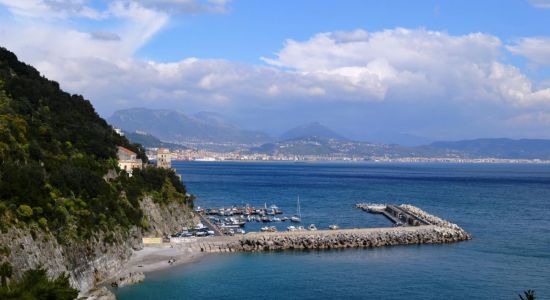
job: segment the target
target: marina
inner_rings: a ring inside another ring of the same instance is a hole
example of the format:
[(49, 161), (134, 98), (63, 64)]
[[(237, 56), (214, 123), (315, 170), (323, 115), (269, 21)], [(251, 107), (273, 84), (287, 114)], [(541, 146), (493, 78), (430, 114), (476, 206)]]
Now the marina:
[[(243, 229), (248, 222), (263, 222), (261, 218), (267, 218), (266, 209), (259, 209), (248, 207), (237, 207), (213, 209), (207, 209), (197, 208), (196, 212), (202, 221), (192, 229), (185, 229), (185, 232), (174, 235), (169, 239), (171, 247), (178, 247), (193, 252), (225, 252), (248, 251), (262, 251), (292, 249), (362, 248), (409, 244), (425, 244), (449, 243), (472, 239), (470, 235), (457, 225), (430, 214), (416, 207), (408, 205), (357, 203), (355, 207), (371, 214), (381, 214), (391, 221), (393, 226), (374, 228), (340, 228), (335, 224), (319, 229), (314, 223), (308, 226), (298, 225), (289, 225), (285, 231), (280, 231), (274, 226), (262, 226), (259, 232), (247, 232)], [(229, 216), (225, 217), (228, 212), (237, 212)], [(273, 222), (273, 218), (269, 217), (269, 222)]]
[[(241, 234), (246, 234), (245, 228), (248, 223), (267, 223), (259, 228), (259, 232), (298, 231), (313, 231), (318, 230), (316, 224), (302, 224), (302, 217), (298, 197), (296, 214), (289, 217), (283, 216), (283, 212), (275, 205), (261, 207), (259, 208), (249, 206), (237, 207), (238, 206), (215, 208), (204, 208), (198, 207), (195, 211), (201, 221), (197, 228), (194, 228), (194, 232), (185, 229), (177, 236), (172, 237), (209, 236), (217, 236)], [(354, 207), (372, 214), (379, 214), (390, 220), (393, 226), (412, 226), (431, 225), (428, 221), (397, 205), (389, 204), (357, 203)], [(340, 225), (332, 224), (323, 229), (336, 230), (340, 229)], [(268, 224), (271, 223), (283, 223), (288, 221), (290, 225), (281, 227)]]

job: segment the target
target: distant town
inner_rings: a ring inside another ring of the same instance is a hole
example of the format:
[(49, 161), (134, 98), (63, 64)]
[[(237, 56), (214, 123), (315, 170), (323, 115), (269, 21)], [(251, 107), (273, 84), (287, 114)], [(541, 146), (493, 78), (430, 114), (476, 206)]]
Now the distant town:
[[(187, 149), (179, 149), (170, 151), (171, 160), (176, 161), (222, 162), (223, 161), (296, 161), (294, 162), (319, 161), (364, 162), (376, 162), (427, 163), (516, 163), (520, 164), (527, 163), (531, 163), (550, 164), (550, 160), (532, 159), (513, 159), (491, 158), (459, 158), (447, 157), (441, 158), (435, 157), (431, 158), (425, 157), (394, 157), (374, 156), (370, 157), (326, 155), (269, 155), (261, 153), (244, 154), (237, 152), (216, 152), (203, 150)], [(156, 148), (147, 148), (147, 156), (149, 160), (158, 160), (159, 149), (164, 152), (169, 149)]]

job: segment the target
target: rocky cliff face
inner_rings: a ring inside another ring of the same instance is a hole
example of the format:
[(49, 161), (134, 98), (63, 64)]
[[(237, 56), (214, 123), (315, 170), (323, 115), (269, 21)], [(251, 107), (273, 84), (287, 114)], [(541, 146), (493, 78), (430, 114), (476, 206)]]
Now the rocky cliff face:
[(141, 204), (145, 215), (151, 226), (149, 230), (143, 231), (135, 227), (130, 229), (114, 228), (110, 232), (109, 242), (105, 241), (106, 233), (99, 233), (93, 237), (86, 240), (74, 241), (59, 243), (52, 233), (30, 228), (26, 225), (20, 223), (11, 227), (5, 232), (0, 233), (0, 243), (6, 250), (7, 260), (12, 264), (15, 277), (19, 277), (27, 269), (37, 267), (41, 265), (47, 268), (49, 276), (56, 276), (65, 272), (69, 274), (71, 285), (79, 289), (81, 293), (87, 292), (97, 283), (108, 278), (118, 271), (129, 258), (134, 250), (142, 249), (142, 236), (161, 236), (165, 233), (173, 232), (172, 230), (193, 222), (192, 211), (183, 205), (172, 204), (165, 206), (154, 203), (150, 197), (145, 197)]
[(183, 211), (180, 204), (175, 203), (171, 203), (167, 205), (159, 205), (153, 202), (152, 197), (146, 197), (140, 202), (140, 206), (145, 215), (150, 227), (148, 231), (145, 234), (152, 237), (161, 237), (172, 234), (182, 229), (182, 227), (192, 227), (195, 222), (194, 218), (194, 214), (191, 209), (185, 208)]

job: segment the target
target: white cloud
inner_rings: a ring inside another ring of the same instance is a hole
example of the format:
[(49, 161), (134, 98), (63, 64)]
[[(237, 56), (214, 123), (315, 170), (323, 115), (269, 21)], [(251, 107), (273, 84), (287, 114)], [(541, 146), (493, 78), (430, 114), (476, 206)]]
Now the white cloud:
[(103, 17), (102, 13), (85, 4), (89, 1), (79, 0), (15, 0), (17, 1), (9, 0), (0, 0), (0, 4), (4, 5), (14, 14), (22, 17), (43, 18), (66, 18), (72, 16), (94, 19), (99, 19)]
[(466, 101), (499, 101), (517, 105), (528, 105), (539, 102), (550, 103), (550, 89), (534, 90), (532, 82), (515, 67), (501, 63), (502, 43), (497, 37), (491, 35), (476, 33), (459, 36), (453, 36), (443, 32), (414, 29), (397, 28), (397, 29), (369, 33), (363, 30), (349, 32), (321, 33), (306, 41), (287, 40), (283, 49), (276, 54), (276, 58), (262, 58), (268, 64), (296, 71), (306, 76), (333, 77), (338, 76), (358, 92), (369, 93), (376, 99), (384, 99), (389, 92), (401, 93), (403, 97), (419, 98), (420, 95), (444, 99)]
[[(428, 127), (420, 122), (433, 122), (432, 109), (456, 117), (457, 121), (439, 120), (438, 130), (450, 130), (451, 126), (469, 126), (472, 120), (486, 114), (509, 125), (515, 116), (524, 123), (540, 122), (547, 117), (527, 118), (537, 110), (550, 114), (550, 88), (535, 88), (535, 84), (517, 68), (503, 62), (504, 48), (500, 39), (495, 36), (479, 33), (456, 36), (444, 32), (400, 28), (375, 32), (360, 31), (320, 33), (305, 41), (288, 40), (274, 58), (262, 58), (268, 65), (251, 65), (219, 59), (185, 58), (175, 62), (164, 63), (139, 59), (133, 55), (168, 23), (173, 13), (220, 12), (226, 9), (226, 1), (161, 0), (157, 1), (115, 1), (97, 14), (102, 17), (96, 21), (114, 24), (97, 31), (84, 32), (67, 23), (37, 18), (43, 8), (56, 18), (69, 17), (87, 18), (78, 9), (56, 8), (43, 1), (25, 1), (8, 7), (18, 17), (11, 20), (0, 20), (0, 43), (37, 68), (49, 78), (59, 81), (64, 88), (88, 97), (102, 114), (107, 115), (117, 109), (139, 106), (163, 107), (187, 110), (216, 110), (228, 113), (246, 111), (256, 113), (261, 121), (269, 122), (268, 117), (260, 114), (270, 110), (284, 113), (286, 118), (314, 112), (329, 115), (336, 114), (341, 107), (353, 107), (352, 113), (345, 115), (343, 122), (377, 122), (381, 124), (402, 123), (408, 118), (415, 119), (419, 128)], [(518, 44), (509, 47), (510, 52), (527, 56), (527, 51)], [(78, 7), (87, 7), (87, 1), (56, 1)]]
[(523, 56), (527, 58), (531, 61), (537, 64), (544, 65), (550, 65), (550, 37), (530, 37), (528, 38), (523, 38), (513, 45), (507, 46), (507, 49), (514, 54)]

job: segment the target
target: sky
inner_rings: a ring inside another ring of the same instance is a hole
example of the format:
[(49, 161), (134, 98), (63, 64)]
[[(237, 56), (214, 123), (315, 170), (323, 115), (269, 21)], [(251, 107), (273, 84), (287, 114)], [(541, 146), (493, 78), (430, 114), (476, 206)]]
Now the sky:
[(291, 127), (317, 121), (352, 139), (397, 142), (401, 139), (453, 140), (488, 137), (533, 138), (550, 138), (550, 0), (449, 1), (437, 0), (402, 1), (330, 0), (321, 1), (193, 0), (91, 1), (83, 0), (0, 0), (0, 45), (14, 52), (22, 60), (34, 66), (48, 78), (58, 81), (64, 90), (82, 95), (91, 101), (100, 115), (107, 118), (116, 110), (135, 107), (176, 110), (191, 114), (201, 111), (217, 112), (233, 123), (245, 128), (260, 130), (276, 135)]

